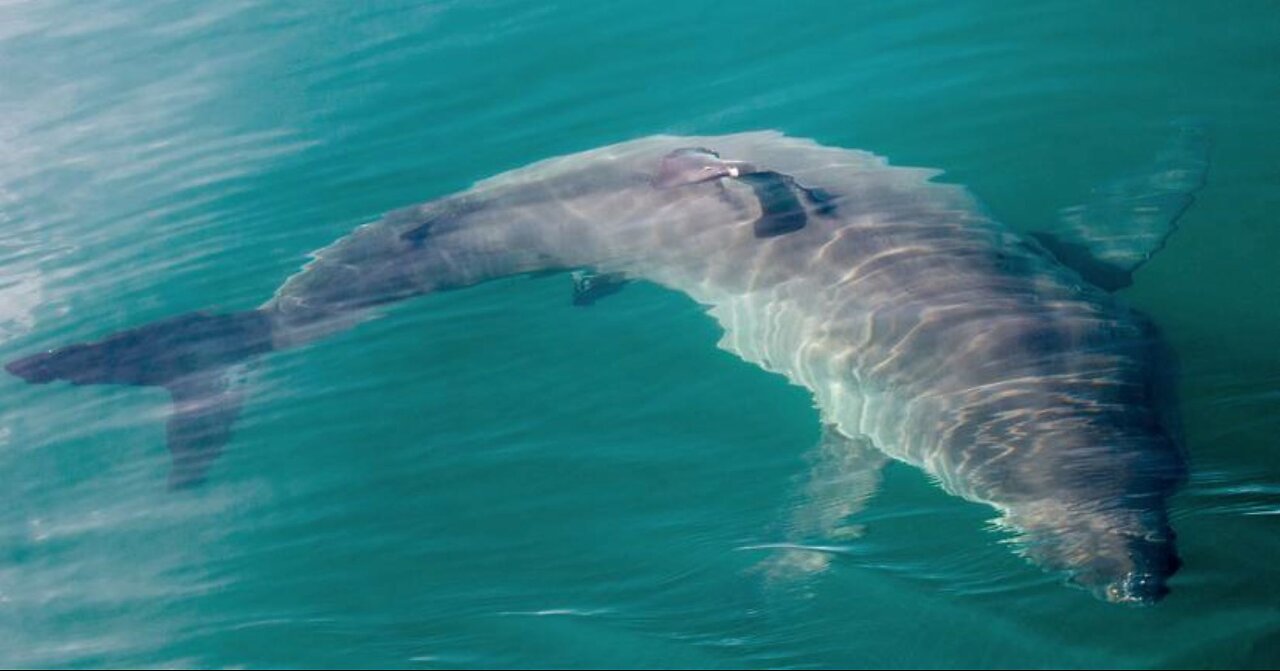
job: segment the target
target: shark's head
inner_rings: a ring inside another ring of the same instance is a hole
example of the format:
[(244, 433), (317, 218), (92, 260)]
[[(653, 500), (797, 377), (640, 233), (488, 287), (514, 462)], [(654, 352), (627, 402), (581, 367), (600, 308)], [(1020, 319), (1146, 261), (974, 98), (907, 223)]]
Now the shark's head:
[(723, 160), (718, 153), (709, 149), (698, 147), (689, 147), (675, 150), (663, 157), (652, 182), (655, 187), (664, 189), (701, 183), (727, 177), (732, 178), (755, 171), (754, 167), (744, 162)]
[(1153, 605), (1169, 593), (1168, 581), (1180, 567), (1174, 532), (1169, 521), (1168, 500), (1183, 478), (1185, 468), (1174, 443), (1164, 435), (1152, 431), (1118, 452), (1106, 449), (1087, 451), (1084, 443), (1053, 456), (1042, 455), (1027, 467), (1044, 475), (1037, 497), (1007, 505), (1002, 523), (1016, 531), (1021, 554), (1044, 568), (1065, 573), (1071, 582), (1092, 592), (1097, 597), (1108, 602), (1135, 605)]
[(1181, 565), (1176, 549), (1175, 537), (1161, 505), (1154, 508), (1119, 508), (1103, 511), (1064, 511), (1056, 506), (1036, 508), (1026, 507), (1013, 510), (1003, 522), (1018, 529), (1020, 551), (1035, 563), (1052, 570), (1065, 572), (1071, 582), (1092, 592), (1097, 598), (1114, 603), (1150, 606), (1169, 594), (1168, 581)]

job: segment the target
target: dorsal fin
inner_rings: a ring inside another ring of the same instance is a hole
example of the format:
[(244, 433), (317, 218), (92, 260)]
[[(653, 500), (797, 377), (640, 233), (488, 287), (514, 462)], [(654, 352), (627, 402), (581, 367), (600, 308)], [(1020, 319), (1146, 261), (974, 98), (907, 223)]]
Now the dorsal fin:
[(1177, 221), (1193, 202), (1194, 194), (1204, 185), (1209, 163), (1210, 142), (1204, 125), (1191, 122), (1179, 122), (1174, 125), (1175, 133), (1147, 171), (1108, 184), (1095, 190), (1086, 204), (1063, 209), (1059, 215), (1060, 226), (1052, 232), (1038, 232), (1031, 234), (1061, 262), (1080, 273), (1085, 280), (1110, 292), (1132, 285), (1132, 274), (1162, 248), (1177, 227)]
[(808, 213), (802, 199), (818, 214), (829, 214), (834, 208), (834, 200), (825, 190), (805, 188), (789, 175), (773, 171), (757, 171), (738, 175), (736, 179), (750, 186), (760, 205), (762, 213), (760, 218), (754, 223), (754, 235), (759, 238), (773, 237), (801, 230), (808, 222)]
[(792, 187), (794, 180), (786, 175), (771, 171), (762, 171), (739, 175), (736, 179), (750, 186), (760, 205), (761, 215), (754, 224), (754, 233), (757, 238), (774, 237), (802, 229), (807, 224), (807, 213)]

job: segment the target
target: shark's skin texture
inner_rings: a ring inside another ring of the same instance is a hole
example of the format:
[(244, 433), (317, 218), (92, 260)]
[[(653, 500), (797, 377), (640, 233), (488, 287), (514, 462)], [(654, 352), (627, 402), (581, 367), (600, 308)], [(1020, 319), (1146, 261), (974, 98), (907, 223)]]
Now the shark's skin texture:
[[(964, 188), (932, 181), (936, 171), (897, 167), (870, 153), (833, 148), (769, 131), (714, 137), (656, 136), (544, 161), (493, 177), (461, 193), (391, 213), (321, 250), (260, 309), (237, 315), (246, 333), (242, 346), (214, 348), (208, 365), (150, 375), (185, 380), (263, 351), (296, 346), (359, 322), (381, 304), (521, 273), (583, 269), (661, 284), (702, 302), (724, 330), (721, 347), (810, 391), (823, 421), (832, 431), (928, 472), (949, 493), (996, 508), (1026, 557), (1113, 602), (1151, 603), (1166, 595), (1166, 580), (1179, 568), (1166, 503), (1186, 472), (1166, 394), (1167, 357), (1153, 324), (1106, 291), (1091, 285), (1034, 241), (993, 222)], [(81, 374), (57, 350), (10, 363), (9, 370), (31, 381), (132, 382), (106, 373)], [(802, 212), (770, 212), (747, 173), (786, 176), (769, 187)], [(705, 148), (727, 161), (718, 170), (711, 158), (688, 160), (689, 148)], [(111, 356), (129, 363), (153, 360), (155, 353), (119, 351)], [(692, 163), (702, 177), (672, 175)], [(213, 458), (208, 455), (190, 477), (198, 480)], [(760, 226), (780, 214), (787, 226)], [(189, 341), (207, 349), (198, 332)]]

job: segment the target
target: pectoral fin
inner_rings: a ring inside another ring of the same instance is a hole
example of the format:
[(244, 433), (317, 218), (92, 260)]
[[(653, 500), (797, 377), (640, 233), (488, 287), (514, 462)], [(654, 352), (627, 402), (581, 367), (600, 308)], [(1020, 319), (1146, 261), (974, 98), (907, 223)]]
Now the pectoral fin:
[(1163, 247), (1177, 227), (1177, 221), (1193, 202), (1194, 194), (1204, 185), (1209, 164), (1210, 143), (1206, 129), (1197, 123), (1182, 122), (1174, 125), (1175, 133), (1147, 171), (1113, 182), (1095, 190), (1087, 203), (1061, 210), (1060, 225), (1055, 231), (1033, 233), (1034, 237), (1061, 262), (1079, 272), (1086, 281), (1111, 292), (1132, 285), (1132, 274)]
[(788, 534), (797, 540), (810, 539), (840, 540), (855, 537), (861, 533), (861, 527), (848, 525), (850, 517), (864, 509), (868, 501), (878, 490), (882, 478), (881, 471), (889, 459), (864, 436), (847, 437), (834, 426), (826, 424), (813, 458), (813, 466), (804, 487), (803, 503), (794, 511)]
[(832, 425), (826, 425), (812, 457), (812, 465), (800, 493), (800, 502), (790, 515), (786, 530), (786, 543), (780, 545), (780, 553), (766, 561), (767, 573), (774, 579), (796, 578), (825, 570), (833, 556), (831, 546), (856, 539), (864, 533), (863, 527), (850, 519), (863, 509), (879, 489), (883, 467), (890, 460), (864, 436), (848, 437)]
[(599, 273), (583, 270), (573, 272), (571, 276), (573, 287), (572, 303), (576, 306), (590, 306), (600, 299), (621, 291), (629, 281), (623, 273)]

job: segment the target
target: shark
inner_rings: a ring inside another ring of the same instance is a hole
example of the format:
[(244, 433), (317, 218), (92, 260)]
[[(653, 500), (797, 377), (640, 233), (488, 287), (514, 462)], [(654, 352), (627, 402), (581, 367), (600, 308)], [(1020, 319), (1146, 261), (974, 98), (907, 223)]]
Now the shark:
[(1117, 295), (1166, 241), (1206, 180), (1209, 141), (1202, 125), (1179, 123), (1148, 169), (1097, 189), (1084, 204), (1064, 210), (1051, 229), (1028, 234), (1000, 225), (965, 187), (937, 180), (938, 170), (898, 166), (875, 154), (766, 131), (714, 136), (651, 136), (536, 162), (478, 182), (466, 190), (391, 212), (323, 248), (255, 310), (196, 312), (11, 360), (5, 370), (29, 382), (163, 386), (174, 400), (167, 426), (171, 488), (201, 484), (230, 440), (245, 394), (231, 373), (245, 362), (356, 326), (392, 303), (519, 274), (571, 273), (574, 304), (591, 305), (640, 280), (671, 288), (696, 300), (724, 330), (718, 346), (809, 391), (825, 428), (812, 492), (821, 514), (801, 516), (805, 533), (833, 534), (879, 483), (879, 469), (892, 460), (918, 467), (950, 494), (993, 507), (1027, 559), (1112, 603), (1151, 604), (1163, 598), (1180, 563), (1168, 503), (1188, 472), (1173, 395), (1174, 359), (1154, 322)]

